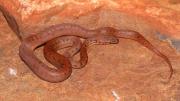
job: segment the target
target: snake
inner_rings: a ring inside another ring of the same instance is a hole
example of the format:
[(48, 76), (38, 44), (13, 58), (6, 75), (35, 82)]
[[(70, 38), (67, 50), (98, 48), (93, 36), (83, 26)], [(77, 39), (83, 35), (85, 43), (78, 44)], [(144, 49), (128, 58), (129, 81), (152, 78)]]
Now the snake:
[(19, 54), (21, 58), (36, 75), (41, 79), (49, 82), (53, 82), (53, 83), (62, 81), (66, 79), (70, 76), (72, 70), (66, 66), (66, 68), (55, 69), (49, 67), (37, 58), (34, 53), (35, 49), (49, 41), (55, 38), (65, 36), (74, 36), (86, 39), (100, 35), (112, 34), (112, 35), (117, 37), (120, 38), (130, 39), (136, 41), (156, 54), (162, 58), (166, 61), (170, 69), (170, 72), (169, 79), (171, 78), (173, 73), (173, 69), (170, 61), (167, 56), (166, 56), (163, 54), (157, 49), (146, 39), (138, 32), (132, 30), (124, 29), (116, 29), (112, 27), (103, 27), (95, 29), (87, 29), (79, 25), (70, 23), (61, 23), (63, 24), (58, 24), (50, 26), (51, 27), (46, 28), (40, 32), (34, 35), (32, 35), (24, 39), (21, 44), (19, 48)]
[[(93, 36), (98, 34), (96, 33), (110, 33), (120, 38), (130, 39), (136, 41), (156, 54), (162, 58), (166, 61), (169, 67), (170, 70), (169, 81), (173, 74), (173, 70), (172, 65), (168, 57), (163, 54), (158, 50), (147, 40), (139, 33), (135, 31), (131, 30), (120, 30), (110, 27), (104, 27), (99, 29), (93, 30), (89, 30), (78, 25), (67, 23), (59, 24), (51, 26), (38, 34), (39, 35), (33, 35), (29, 37), (24, 39), (20, 36), (20, 32), (19, 27), (17, 23), (15, 18), (2, 6), (0, 4), (0, 10), (5, 18), (9, 26), (12, 30), (12, 31), (16, 33), (19, 38), (22, 42), (19, 48), (19, 54), (21, 58), (37, 76), (44, 80), (52, 82), (58, 82), (63, 80), (67, 78), (71, 72), (72, 70), (68, 69), (71, 67), (68, 65), (66, 65), (64, 69), (61, 69), (65, 71), (64, 73), (60, 72), (59, 76), (56, 69), (51, 69), (46, 65), (39, 60), (34, 54), (34, 50), (38, 47), (51, 40), (57, 37), (69, 35), (76, 36), (87, 39), (88, 37), (92, 37)], [(70, 63), (67, 58), (63, 57), (65, 56), (60, 56), (60, 62), (65, 61), (62, 63), (69, 64), (71, 64)], [(55, 33), (53, 32), (58, 32), (59, 31), (62, 33)], [(82, 49), (85, 49), (83, 46), (82, 47)], [(54, 79), (50, 77), (55, 77)], [(80, 32), (81, 33), (76, 33), (76, 32)], [(82, 52), (83, 54), (86, 52)], [(63, 77), (58, 77), (61, 76)]]

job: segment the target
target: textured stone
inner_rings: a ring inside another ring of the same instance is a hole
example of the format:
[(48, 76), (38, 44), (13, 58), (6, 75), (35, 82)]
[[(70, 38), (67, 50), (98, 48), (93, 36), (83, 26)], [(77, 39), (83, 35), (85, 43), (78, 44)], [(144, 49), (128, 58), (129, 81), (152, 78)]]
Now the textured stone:
[(1, 0), (0, 3), (2, 5), (7, 9), (17, 18), (20, 25), (21, 25), (22, 31), (28, 32), (32, 32), (32, 30), (31, 29), (38, 26), (40, 29), (45, 27), (44, 24), (47, 26), (54, 24), (54, 21), (60, 21), (57, 23), (60, 23), (62, 18), (74, 17), (77, 18), (81, 16), (87, 15), (89, 13), (103, 9), (111, 9), (115, 11), (123, 12), (129, 14), (133, 16), (136, 16), (146, 21), (157, 30), (161, 33), (169, 36), (176, 39), (180, 39), (180, 10), (179, 6), (180, 6), (179, 0), (138, 0), (134, 1), (130, 0), (11, 0), (5, 1), (7, 0)]
[[(139, 32), (149, 40), (152, 44), (169, 57), (175, 71), (171, 82), (167, 83), (163, 82), (168, 75), (169, 68), (165, 62), (159, 57), (137, 43), (130, 40), (121, 39), (119, 44), (115, 45), (97, 46), (95, 45), (90, 47), (88, 51), (89, 59), (87, 66), (85, 68), (77, 70), (73, 70), (71, 77), (66, 81), (59, 83), (49, 83), (41, 80), (33, 74), (18, 56), (18, 48), (21, 43), (13, 32), (9, 28), (1, 14), (0, 17), (0, 52), (3, 54), (0, 54), (0, 101), (69, 101), (144, 101), (169, 101), (173, 100), (178, 101), (180, 93), (180, 72), (179, 68), (180, 64), (180, 58), (179, 53), (176, 52), (166, 40), (162, 41), (155, 36), (157, 32), (164, 33), (165, 35), (176, 36), (179, 38), (178, 33), (178, 20), (180, 19), (173, 19), (175, 12), (177, 17), (179, 13), (178, 3), (169, 3), (169, 0), (152, 0), (154, 1), (146, 0), (137, 0), (133, 2), (130, 0), (123, 0), (119, 1), (113, 0), (86, 0), (86, 2), (83, 0), (51, 0), (0, 0), (0, 4), (4, 5), (16, 18), (21, 27), (24, 37), (29, 35), (29, 32), (36, 32), (52, 24), (67, 22), (75, 23), (90, 29), (106, 26), (111, 26), (120, 29), (131, 29)], [(43, 57), (42, 52), (42, 47), (37, 52), (39, 58), (46, 62)], [(13, 75), (8, 71), (12, 69), (16, 71), (15, 75)], [(55, 10), (59, 10), (55, 15), (53, 15)], [(58, 7), (54, 5), (65, 5)], [(158, 11), (159, 8), (163, 10)]]

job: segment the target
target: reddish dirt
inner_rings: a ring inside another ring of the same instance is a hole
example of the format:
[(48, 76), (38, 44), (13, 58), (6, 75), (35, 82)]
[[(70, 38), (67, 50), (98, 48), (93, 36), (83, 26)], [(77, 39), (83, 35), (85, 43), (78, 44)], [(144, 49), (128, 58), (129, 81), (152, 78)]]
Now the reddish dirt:
[[(72, 74), (70, 78), (64, 82), (58, 83), (49, 83), (41, 80), (35, 76), (18, 56), (18, 48), (21, 43), (14, 33), (10, 30), (1, 14), (0, 17), (0, 23), (1, 21), (0, 29), (1, 31), (0, 36), (0, 100), (3, 101), (73, 101), (180, 101), (180, 71), (178, 67), (180, 66), (180, 55), (171, 46), (168, 40), (161, 41), (156, 37), (157, 29), (152, 26), (149, 22), (138, 17), (112, 10), (100, 10), (77, 17), (69, 17), (58, 19), (58, 21), (54, 18), (52, 21), (51, 19), (44, 23), (39, 23), (38, 27), (35, 26), (24, 29), (23, 31), (38, 31), (42, 29), (48, 25), (57, 23), (66, 22), (75, 23), (90, 29), (96, 28), (104, 26), (109, 26), (114, 27), (120, 29), (130, 29), (135, 30), (139, 32), (144, 36), (155, 46), (162, 52), (167, 55), (172, 63), (175, 72), (170, 82), (166, 83), (164, 82), (169, 73), (169, 69), (167, 64), (161, 58), (157, 56), (147, 49), (135, 42), (130, 40), (121, 39), (119, 44), (115, 45), (96, 46), (96, 45), (89, 47), (88, 51), (89, 59), (88, 63), (86, 67), (82, 69), (74, 69)], [(44, 59), (42, 53), (42, 47), (37, 50), (36, 55), (46, 63), (47, 63)]]

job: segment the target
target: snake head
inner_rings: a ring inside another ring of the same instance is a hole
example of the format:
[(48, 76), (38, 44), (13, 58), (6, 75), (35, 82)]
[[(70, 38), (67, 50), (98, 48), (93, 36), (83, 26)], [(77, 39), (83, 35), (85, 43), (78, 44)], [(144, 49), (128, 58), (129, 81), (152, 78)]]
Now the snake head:
[(89, 44), (95, 44), (102, 45), (111, 44), (115, 44), (119, 43), (119, 39), (116, 37), (112, 35), (108, 35), (98, 34), (98, 35), (91, 37), (86, 40), (88, 43)]
[(89, 37), (87, 41), (92, 44), (106, 45), (107, 44), (116, 44), (120, 41), (119, 40), (114, 34), (116, 31), (117, 33), (117, 30), (111, 27), (104, 27), (100, 28), (96, 31), (98, 31), (97, 35), (94, 36), (90, 38)]

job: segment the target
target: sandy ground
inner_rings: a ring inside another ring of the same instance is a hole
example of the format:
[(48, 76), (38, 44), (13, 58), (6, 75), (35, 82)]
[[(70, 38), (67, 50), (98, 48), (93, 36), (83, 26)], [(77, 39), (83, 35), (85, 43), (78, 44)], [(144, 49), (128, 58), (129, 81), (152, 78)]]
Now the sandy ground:
[[(72, 74), (70, 78), (64, 82), (56, 83), (49, 83), (41, 80), (33, 74), (25, 64), (21, 60), (18, 54), (18, 48), (21, 43), (14, 33), (8, 27), (2, 16), (0, 18), (1, 25), (0, 26), (0, 72), (0, 100), (3, 101), (72, 101), (180, 101), (180, 68), (179, 70), (180, 62), (180, 57), (178, 53), (171, 46), (168, 40), (159, 40), (156, 35), (157, 31), (147, 24), (137, 18), (133, 18), (123, 14), (118, 14), (115, 12), (111, 12), (107, 13), (102, 11), (103, 12), (99, 13), (99, 18), (96, 17), (97, 13), (91, 14), (87, 16), (83, 16), (79, 18), (74, 19), (62, 19), (63, 21), (68, 22), (76, 23), (88, 28), (94, 28), (104, 26), (110, 26), (118, 28), (135, 30), (139, 32), (144, 36), (158, 49), (163, 53), (168, 56), (172, 63), (175, 72), (170, 82), (166, 83), (164, 82), (169, 74), (169, 69), (166, 63), (159, 57), (147, 49), (140, 45), (136, 42), (129, 40), (124, 39), (120, 39), (120, 43), (115, 45), (97, 46), (93, 46), (89, 47), (88, 51), (89, 59), (87, 66), (82, 69), (74, 69)], [(42, 48), (39, 48), (36, 54), (44, 61), (45, 61), (42, 54)], [(116, 23), (118, 20), (118, 24)]]

